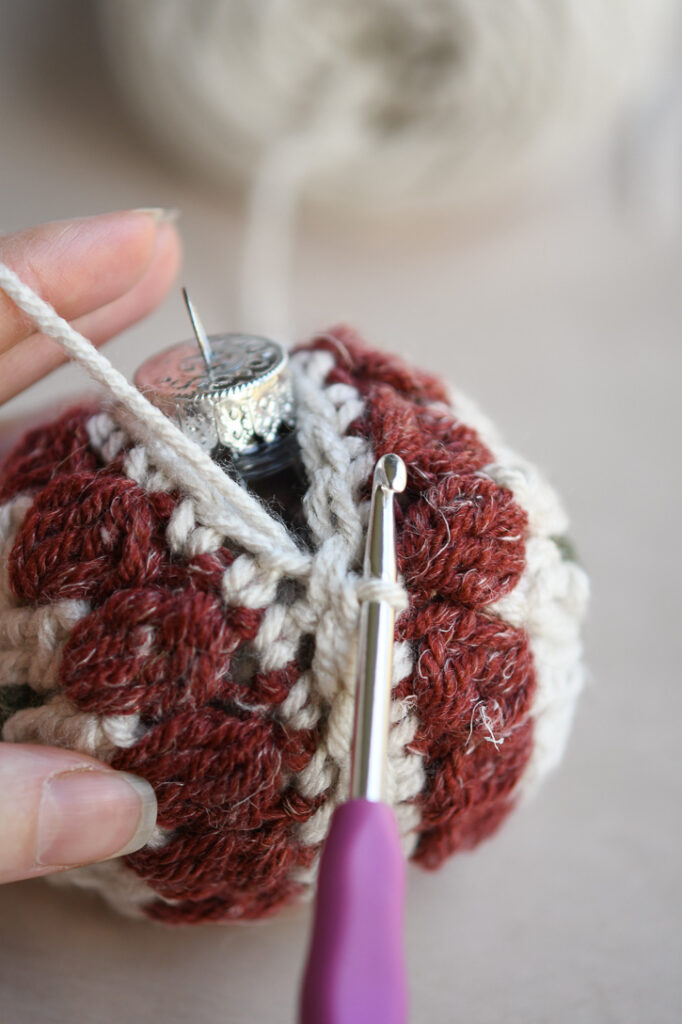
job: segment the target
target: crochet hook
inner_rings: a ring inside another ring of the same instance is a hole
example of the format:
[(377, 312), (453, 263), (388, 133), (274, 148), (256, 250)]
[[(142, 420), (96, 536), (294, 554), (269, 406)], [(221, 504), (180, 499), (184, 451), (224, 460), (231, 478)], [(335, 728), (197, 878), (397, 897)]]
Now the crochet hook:
[[(302, 987), (300, 1023), (310, 1024), (405, 1024), (407, 1011), (407, 992), (403, 945), (404, 862), (397, 825), (392, 808), (385, 802), (395, 610), (377, 588), (375, 596), (362, 603), (351, 764), (350, 800), (335, 810), (321, 859), (311, 943)], [(394, 495), (406, 488), (406, 466), (396, 454), (382, 456), (375, 467), (364, 563), (364, 579), (395, 585), (397, 578), (394, 511)]]

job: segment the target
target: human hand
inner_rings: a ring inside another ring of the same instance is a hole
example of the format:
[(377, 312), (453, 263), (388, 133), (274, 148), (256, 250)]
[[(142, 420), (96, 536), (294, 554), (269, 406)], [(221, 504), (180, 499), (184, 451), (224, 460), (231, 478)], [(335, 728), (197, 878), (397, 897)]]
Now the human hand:
[[(0, 742), (0, 883), (28, 878), (132, 852), (147, 843), (156, 821), (156, 801), (152, 787), (144, 780), (111, 769), (92, 758), (64, 749)], [(180, 261), (180, 244), (177, 231), (160, 210), (124, 212), (52, 223), (0, 238), (0, 258), (97, 346), (148, 313), (162, 300), (172, 283)], [(0, 405), (64, 361), (64, 353), (54, 341), (33, 331), (29, 319), (0, 290)]]

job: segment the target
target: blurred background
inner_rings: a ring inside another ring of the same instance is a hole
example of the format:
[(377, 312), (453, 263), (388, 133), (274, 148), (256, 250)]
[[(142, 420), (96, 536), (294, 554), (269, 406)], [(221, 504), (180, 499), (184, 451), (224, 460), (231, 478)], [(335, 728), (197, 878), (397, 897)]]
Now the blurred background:
[[(307, 2), (66, 0), (4, 4), (0, 34), (0, 229), (3, 233), (46, 220), (138, 206), (178, 207), (185, 246), (184, 279), (209, 331), (266, 330), (297, 340), (341, 320), (354, 324), (372, 342), (442, 374), (481, 403), (513, 445), (542, 466), (567, 501), (578, 548), (594, 584), (586, 647), (590, 674), (565, 762), (533, 804), (521, 810), (495, 839), (431, 876), (412, 870), (406, 914), (414, 1022), (672, 1022), (682, 1018), (679, 723), (681, 718), (678, 530), (682, 288), (682, 17), (679, 0), (470, 0)], [(297, 908), (263, 925), (171, 931), (118, 919), (94, 898), (33, 882), (0, 888), (0, 1018), (2, 1022), (291, 1021), (308, 928), (308, 908)], [(155, 315), (107, 346), (109, 357), (129, 376), (148, 354), (189, 334), (179, 289)], [(0, 422), (85, 389), (82, 372), (67, 366), (3, 407)]]

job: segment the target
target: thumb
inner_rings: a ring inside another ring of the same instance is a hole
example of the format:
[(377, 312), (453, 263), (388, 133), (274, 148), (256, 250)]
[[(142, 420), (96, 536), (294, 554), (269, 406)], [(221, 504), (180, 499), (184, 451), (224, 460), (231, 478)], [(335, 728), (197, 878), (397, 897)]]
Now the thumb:
[(61, 749), (0, 742), (0, 883), (31, 877), (134, 852), (148, 841), (155, 825), (157, 808), (154, 791), (147, 782), (135, 776), (115, 771), (87, 756)]

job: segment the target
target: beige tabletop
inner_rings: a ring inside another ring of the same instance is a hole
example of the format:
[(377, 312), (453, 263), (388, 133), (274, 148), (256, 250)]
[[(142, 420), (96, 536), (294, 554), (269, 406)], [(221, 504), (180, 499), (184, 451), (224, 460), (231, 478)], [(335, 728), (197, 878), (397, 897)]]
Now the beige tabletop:
[[(680, 411), (682, 291), (682, 235), (625, 206), (617, 186), (616, 146), (606, 139), (571, 176), (536, 196), (482, 216), (409, 228), (367, 228), (307, 217), (301, 227), (295, 270), (295, 309), (297, 334), (347, 319), (374, 341), (442, 372), (478, 400), (503, 428), (511, 443), (545, 467), (570, 506), (575, 538), (594, 585), (586, 648), (591, 673), (565, 761), (534, 802), (518, 813), (495, 839), (433, 874), (410, 870), (407, 930), (414, 1024), (672, 1022), (682, 1019), (680, 740), (682, 717), (680, 598)], [(0, 31), (0, 227), (6, 231), (43, 220), (132, 206), (180, 206), (186, 254), (184, 277), (211, 331), (230, 329), (243, 225), (240, 201), (201, 186), (164, 164), (131, 129), (100, 65), (85, 1), (46, 5), (32, 1), (5, 6)], [(0, 889), (0, 1022), (6, 1024), (109, 1024), (113, 1022), (203, 1024), (291, 1021), (309, 921), (307, 906), (260, 925), (170, 930), (118, 919), (95, 898), (32, 881)], [(178, 290), (153, 317), (107, 347), (114, 364), (130, 375), (143, 355), (188, 334)], [(67, 367), (5, 406), (3, 420), (85, 387), (81, 371)]]

